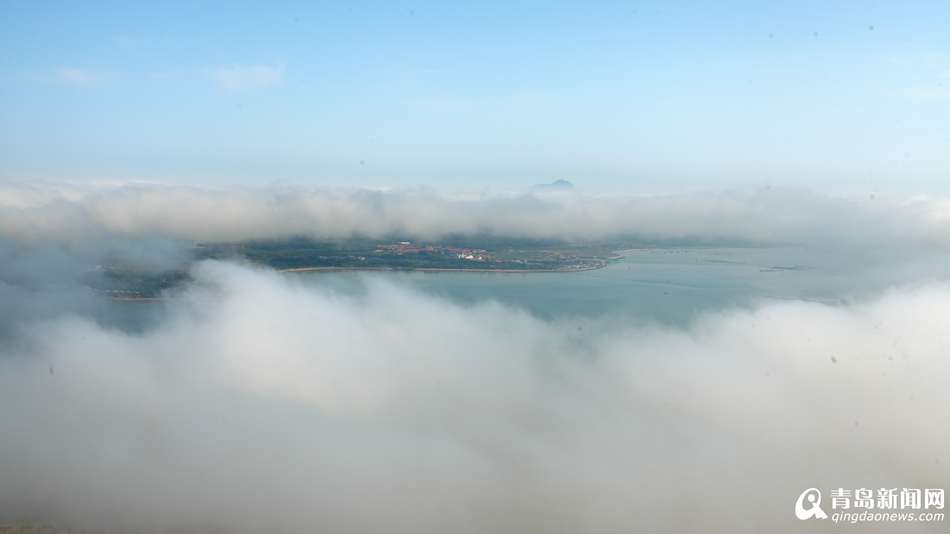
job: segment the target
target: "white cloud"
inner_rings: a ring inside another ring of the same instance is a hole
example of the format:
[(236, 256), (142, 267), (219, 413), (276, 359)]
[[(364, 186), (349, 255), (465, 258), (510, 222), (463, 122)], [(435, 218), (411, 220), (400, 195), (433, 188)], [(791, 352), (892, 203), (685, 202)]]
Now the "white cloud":
[(111, 187), (10, 184), (0, 187), (0, 236), (21, 241), (38, 239), (69, 240), (108, 235), (136, 238), (153, 236), (210, 241), (220, 241), (304, 235), (339, 239), (359, 234), (375, 238), (399, 233), (425, 239), (452, 234), (490, 233), (502, 236), (536, 238), (602, 238), (617, 234), (630, 234), (653, 238), (733, 239), (773, 243), (825, 243), (894, 249), (906, 244), (950, 245), (950, 221), (946, 217), (946, 202), (940, 199), (915, 198), (912, 202), (880, 195), (860, 198), (836, 198), (799, 190), (766, 189), (742, 192), (717, 192), (648, 196), (594, 196), (575, 193), (555, 195), (535, 194), (482, 195), (474, 198), (423, 190), (382, 191), (326, 188), (222, 189), (139, 184)]
[(285, 69), (283, 65), (235, 65), (218, 68), (211, 71), (209, 75), (212, 80), (225, 90), (234, 91), (252, 90), (276, 86), (283, 83)]
[(73, 67), (60, 67), (54, 74), (55, 80), (61, 83), (80, 86), (90, 86), (98, 84), (110, 78), (106, 73), (85, 69)]
[[(724, 532), (792, 532), (800, 527), (791, 512), (795, 496), (806, 487), (941, 487), (950, 477), (950, 427), (941, 423), (950, 400), (947, 348), (950, 342), (950, 288), (946, 284), (893, 292), (873, 301), (846, 307), (794, 302), (710, 315), (687, 329), (633, 328), (592, 320), (583, 330), (492, 304), (465, 308), (372, 279), (358, 296), (311, 287), (278, 274), (207, 262), (196, 270), (197, 285), (168, 304), (165, 320), (143, 333), (121, 333), (85, 319), (66, 317), (26, 325), (30, 343), (0, 345), (0, 418), (5, 424), (0, 445), (0, 511), (10, 517), (39, 517), (65, 526), (112, 531), (154, 531), (511, 532), (683, 532), (697, 529)], [(884, 522), (862, 531), (891, 531)]]

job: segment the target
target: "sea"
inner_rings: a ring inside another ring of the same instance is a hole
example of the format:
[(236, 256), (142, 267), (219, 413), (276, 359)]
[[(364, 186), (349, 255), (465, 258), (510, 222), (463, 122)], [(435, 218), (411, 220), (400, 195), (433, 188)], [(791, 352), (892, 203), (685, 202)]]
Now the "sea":
[(363, 292), (372, 281), (381, 280), (406, 287), (465, 306), (476, 306), (490, 301), (521, 309), (543, 319), (614, 317), (634, 322), (686, 326), (706, 313), (727, 309), (753, 308), (772, 302), (799, 300), (842, 306), (876, 297), (890, 288), (924, 284), (946, 280), (950, 261), (946, 255), (930, 254), (898, 255), (863, 251), (859, 254), (833, 249), (790, 246), (786, 247), (722, 247), (648, 248), (619, 251), (619, 258), (602, 269), (574, 272), (502, 273), (480, 272), (324, 272), (286, 273), (326, 290), (356, 294)]

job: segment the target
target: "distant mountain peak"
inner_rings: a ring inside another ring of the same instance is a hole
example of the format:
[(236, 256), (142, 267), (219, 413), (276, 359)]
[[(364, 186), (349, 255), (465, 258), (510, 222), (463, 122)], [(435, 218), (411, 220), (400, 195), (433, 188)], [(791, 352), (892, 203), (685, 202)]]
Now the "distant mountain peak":
[(573, 192), (575, 188), (571, 182), (561, 179), (555, 181), (547, 184), (538, 184), (531, 187), (531, 192)]

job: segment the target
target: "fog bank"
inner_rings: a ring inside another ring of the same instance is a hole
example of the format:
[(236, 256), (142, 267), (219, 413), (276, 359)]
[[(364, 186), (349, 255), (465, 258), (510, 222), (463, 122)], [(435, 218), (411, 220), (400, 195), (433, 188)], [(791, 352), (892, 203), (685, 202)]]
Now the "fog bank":
[(870, 195), (858, 198), (838, 198), (800, 190), (763, 188), (751, 191), (629, 196), (589, 195), (573, 192), (510, 194), (449, 194), (426, 189), (384, 191), (361, 189), (273, 187), (268, 189), (204, 188), (153, 184), (81, 185), (9, 183), (0, 187), (0, 237), (22, 241), (50, 240), (71, 241), (107, 236), (165, 238), (207, 241), (226, 241), (302, 235), (332, 239), (356, 236), (379, 237), (395, 235), (432, 239), (451, 234), (489, 234), (508, 237), (586, 239), (628, 235), (659, 239), (742, 240), (765, 243), (824, 243), (836, 245), (906, 244), (950, 246), (950, 201), (931, 198), (898, 198)]
[[(942, 487), (950, 477), (950, 427), (947, 423), (950, 329), (950, 284), (893, 290), (877, 299), (841, 308), (795, 301), (711, 314), (687, 329), (624, 327), (608, 321), (548, 322), (497, 304), (463, 307), (369, 277), (360, 297), (312, 287), (276, 273), (207, 261), (195, 267), (195, 283), (165, 305), (163, 322), (137, 335), (101, 326), (79, 314), (37, 318), (18, 331), (27, 342), (0, 347), (0, 418), (5, 424), (0, 446), (0, 521), (32, 518), (80, 528), (119, 532), (174, 530), (186, 531), (471, 532), (793, 531), (802, 527), (791, 513), (795, 497), (806, 487)], [(908, 531), (928, 532), (924, 524), (903, 526)], [(809, 529), (833, 528), (816, 522)]]

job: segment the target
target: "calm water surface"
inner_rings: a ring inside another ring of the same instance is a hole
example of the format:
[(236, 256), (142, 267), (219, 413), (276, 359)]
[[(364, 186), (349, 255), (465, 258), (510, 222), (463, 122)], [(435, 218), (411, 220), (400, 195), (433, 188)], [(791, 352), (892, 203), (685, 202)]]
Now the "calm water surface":
[(299, 273), (288, 276), (302, 276), (310, 283), (347, 292), (362, 292), (368, 279), (379, 278), (404, 284), (467, 306), (490, 300), (525, 309), (542, 318), (615, 316), (634, 320), (683, 325), (704, 312), (716, 309), (753, 306), (761, 302), (801, 299), (837, 305), (870, 297), (892, 286), (945, 278), (948, 264), (946, 257), (921, 259), (896, 265), (886, 258), (874, 257), (861, 258), (796, 247), (781, 248), (728, 248), (638, 249), (623, 252), (624, 258), (600, 270), (565, 273), (529, 273), (525, 274), (445, 272), (361, 273)]

